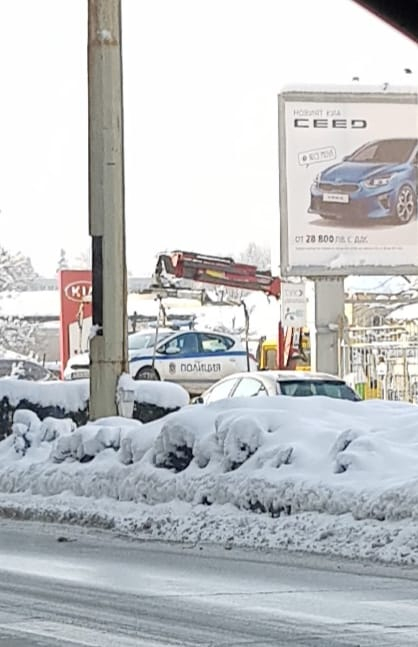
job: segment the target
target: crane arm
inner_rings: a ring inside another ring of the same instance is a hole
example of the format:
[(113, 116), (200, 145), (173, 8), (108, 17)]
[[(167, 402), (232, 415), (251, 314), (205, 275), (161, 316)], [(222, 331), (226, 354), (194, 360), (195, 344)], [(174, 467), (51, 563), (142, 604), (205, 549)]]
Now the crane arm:
[(258, 270), (256, 266), (242, 263), (237, 263), (231, 258), (181, 251), (161, 254), (158, 258), (154, 274), (154, 280), (157, 285), (163, 286), (166, 278), (170, 276), (205, 283), (237, 288), (252, 291), (261, 291), (276, 298), (280, 298), (280, 278), (272, 276), (270, 271)]

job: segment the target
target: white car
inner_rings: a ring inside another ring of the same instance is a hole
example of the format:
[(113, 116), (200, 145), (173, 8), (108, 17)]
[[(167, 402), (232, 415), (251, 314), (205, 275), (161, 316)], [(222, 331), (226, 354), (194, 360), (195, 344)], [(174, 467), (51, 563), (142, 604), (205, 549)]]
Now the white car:
[(207, 404), (225, 399), (241, 397), (261, 397), (282, 395), (296, 397), (321, 396), (354, 401), (361, 401), (360, 397), (342, 378), (322, 373), (287, 370), (267, 370), (265, 371), (256, 371), (250, 374), (246, 373), (237, 374), (228, 378), (223, 379), (208, 389), (193, 401), (194, 403)]
[[(151, 348), (155, 345), (156, 337), (156, 328), (147, 328), (131, 334), (128, 337), (128, 355), (130, 360), (132, 356), (136, 356), (145, 349)], [(68, 361), (64, 371), (64, 379), (69, 380), (89, 378), (89, 364), (90, 362), (89, 353), (80, 353), (71, 357)], [(160, 328), (158, 331), (157, 342), (160, 342), (167, 337), (172, 335), (174, 331), (170, 328)]]
[[(157, 343), (155, 344), (155, 330), (151, 329), (129, 335), (128, 340), (130, 374), (134, 379), (165, 380), (178, 383), (192, 395), (197, 395), (222, 378), (247, 369), (254, 371), (257, 367), (255, 359), (249, 355), (247, 366), (247, 353), (241, 341), (228, 334), (204, 331), (174, 331), (170, 329), (159, 329)], [(65, 380), (89, 377), (89, 357), (86, 353), (72, 357), (67, 364), (64, 375)]]
[(166, 380), (180, 384), (192, 395), (201, 393), (205, 389), (222, 378), (235, 373), (248, 370), (254, 371), (257, 367), (255, 359), (249, 355), (247, 365), (247, 354), (242, 342), (231, 335), (215, 332), (191, 330), (193, 331), (179, 331), (168, 336), (152, 348), (148, 348), (130, 356), (130, 373), (136, 379), (157, 379)]

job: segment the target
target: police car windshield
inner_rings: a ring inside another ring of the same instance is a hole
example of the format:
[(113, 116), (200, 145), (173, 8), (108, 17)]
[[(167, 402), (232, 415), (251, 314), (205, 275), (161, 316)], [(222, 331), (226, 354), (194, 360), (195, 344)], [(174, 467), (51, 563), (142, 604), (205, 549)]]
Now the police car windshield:
[(128, 350), (135, 350), (147, 348), (154, 346), (155, 342), (160, 342), (164, 339), (174, 333), (172, 332), (159, 332), (156, 338), (155, 331), (151, 331), (147, 332), (140, 332), (129, 335), (128, 340)]

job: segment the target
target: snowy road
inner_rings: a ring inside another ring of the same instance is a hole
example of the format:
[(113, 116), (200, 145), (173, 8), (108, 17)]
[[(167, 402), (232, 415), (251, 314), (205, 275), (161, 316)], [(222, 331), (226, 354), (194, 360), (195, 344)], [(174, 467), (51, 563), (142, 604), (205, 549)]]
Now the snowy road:
[(381, 569), (375, 574), (372, 566), (356, 566), (314, 557), (280, 556), (271, 557), (259, 553), (210, 548), (164, 546), (117, 538), (109, 533), (62, 526), (0, 520), (0, 647), (52, 647), (61, 646), (140, 647), (186, 646), (239, 647), (284, 646), (303, 647), (405, 646), (417, 644), (418, 626), (418, 572), (406, 569)]

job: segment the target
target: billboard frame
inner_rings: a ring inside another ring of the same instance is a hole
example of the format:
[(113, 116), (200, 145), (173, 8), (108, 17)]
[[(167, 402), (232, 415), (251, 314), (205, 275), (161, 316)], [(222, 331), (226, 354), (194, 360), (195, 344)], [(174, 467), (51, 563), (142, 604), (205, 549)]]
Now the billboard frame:
[(322, 265), (289, 265), (288, 195), (286, 159), (287, 159), (286, 120), (285, 110), (287, 102), (349, 103), (402, 104), (418, 104), (418, 88), (406, 87), (392, 88), (386, 85), (377, 89), (373, 87), (332, 86), (328, 88), (313, 87), (284, 89), (278, 96), (279, 168), (280, 243), (280, 268), (282, 277), (332, 278), (354, 275), (376, 275), (381, 276), (418, 275), (418, 249), (417, 253), (417, 265), (397, 265), (393, 266), (375, 265), (362, 265), (327, 268)]

